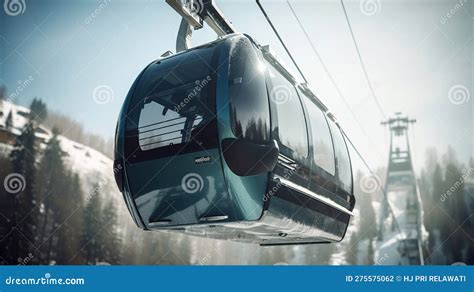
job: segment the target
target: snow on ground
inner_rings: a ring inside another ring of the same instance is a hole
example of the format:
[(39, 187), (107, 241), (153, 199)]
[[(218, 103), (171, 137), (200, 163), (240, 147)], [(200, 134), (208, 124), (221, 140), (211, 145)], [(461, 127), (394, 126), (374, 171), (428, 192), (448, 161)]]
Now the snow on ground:
[(0, 127), (6, 127), (7, 119), (10, 113), (12, 117), (12, 123), (14, 127), (12, 132), (17, 135), (21, 133), (20, 129), (21, 129), (26, 125), (30, 110), (25, 107), (17, 105), (7, 100), (3, 100), (0, 104), (0, 110), (3, 114), (0, 117)]
[(113, 164), (112, 160), (97, 150), (71, 140), (63, 136), (59, 136), (59, 139), (62, 150), (67, 154), (64, 160), (67, 165), (69, 165), (74, 172), (79, 174), (83, 180), (83, 186), (85, 193), (89, 189), (93, 188), (95, 184), (104, 182), (109, 183), (114, 182), (113, 171)]
[[(113, 161), (108, 157), (102, 153), (92, 148), (71, 140), (63, 136), (58, 137), (62, 149), (66, 154), (64, 160), (66, 166), (70, 167), (73, 172), (78, 174), (80, 178), (82, 190), (85, 199), (97, 194), (105, 197), (104, 201), (113, 200), (117, 208), (118, 218), (124, 222), (119, 222), (119, 226), (124, 226), (133, 224), (129, 216), (121, 194), (116, 186), (113, 171)], [(8, 130), (17, 135), (21, 134), (21, 130), (26, 124), (28, 120), (30, 110), (25, 107), (17, 105), (6, 100), (0, 102), (0, 110), (3, 114), (0, 117), (0, 128), (5, 128), (8, 115), (12, 112), (12, 127)], [(36, 136), (46, 141), (52, 136), (51, 132), (46, 127), (41, 127)], [(0, 143), (0, 155), (7, 156), (13, 148), (12, 146)], [(45, 148), (44, 143), (39, 148)]]

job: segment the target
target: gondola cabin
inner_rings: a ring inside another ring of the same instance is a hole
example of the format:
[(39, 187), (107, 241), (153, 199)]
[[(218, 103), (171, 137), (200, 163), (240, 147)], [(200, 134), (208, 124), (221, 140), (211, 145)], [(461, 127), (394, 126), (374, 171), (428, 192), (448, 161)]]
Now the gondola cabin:
[(147, 66), (140, 74), (129, 91), (120, 114), (116, 133), (114, 171), (119, 189), (136, 224), (144, 230), (171, 230), (211, 238), (236, 240), (267, 245), (339, 242), (344, 237), (355, 203), (350, 159), (345, 140), (338, 125), (325, 107), (306, 85), (298, 83), (266, 47), (262, 47), (247, 35), (231, 34), (210, 43), (158, 59)]

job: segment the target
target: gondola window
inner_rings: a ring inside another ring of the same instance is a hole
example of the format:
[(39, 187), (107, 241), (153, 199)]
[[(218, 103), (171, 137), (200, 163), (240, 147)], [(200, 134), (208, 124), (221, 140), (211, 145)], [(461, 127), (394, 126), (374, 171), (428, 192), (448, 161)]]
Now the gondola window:
[(291, 153), (286, 154), (303, 161), (308, 155), (308, 139), (305, 118), (301, 102), (294, 86), (276, 70), (271, 67), (269, 74), (271, 81), (271, 87), (269, 90), (270, 99), (275, 105), (277, 110), (278, 126), (278, 135), (281, 142), (287, 149), (282, 151), (291, 152)]
[(231, 52), (231, 56), (229, 72), (229, 90), (230, 104), (232, 127), (234, 134), (239, 137), (256, 142), (263, 142), (269, 140), (270, 115), (265, 80), (265, 73), (266, 67), (259, 57), (248, 39), (241, 39), (235, 42)]
[(313, 102), (308, 99), (304, 99), (305, 103), (308, 113), (312, 135), (313, 157), (315, 164), (323, 169), (329, 173), (333, 175), (335, 174), (335, 159), (332, 139), (327, 120), (324, 114)]
[(336, 161), (338, 173), (338, 177), (342, 187), (345, 191), (351, 193), (352, 191), (352, 182), (351, 167), (349, 155), (344, 139), (340, 130), (338, 126), (331, 121), (329, 122), (334, 142), (334, 146), (336, 157)]
[(127, 121), (127, 136), (135, 141), (135, 145), (141, 151), (147, 151), (158, 148), (171, 147), (191, 142), (204, 148), (211, 141), (215, 140), (216, 133), (215, 122), (215, 75), (212, 64), (213, 48), (199, 49), (183, 57), (166, 59), (151, 65), (144, 73), (139, 82), (138, 89), (134, 94)]

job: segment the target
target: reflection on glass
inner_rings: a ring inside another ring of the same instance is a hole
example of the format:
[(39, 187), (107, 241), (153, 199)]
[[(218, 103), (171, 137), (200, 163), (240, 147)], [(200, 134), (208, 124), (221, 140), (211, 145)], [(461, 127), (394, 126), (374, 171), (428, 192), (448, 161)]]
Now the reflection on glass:
[(294, 86), (278, 72), (271, 67), (269, 77), (270, 75), (272, 87), (270, 91), (270, 98), (276, 106), (278, 119), (278, 127), (280, 142), (293, 151), (294, 157), (302, 160), (307, 157), (308, 150), (306, 125), (302, 106)]
[(333, 175), (335, 174), (335, 162), (334, 151), (330, 132), (329, 128), (328, 123), (324, 114), (314, 103), (307, 98), (305, 98), (305, 104), (308, 112), (312, 135), (313, 153), (314, 161), (317, 165)]
[(337, 166), (339, 179), (343, 186), (344, 190), (350, 193), (352, 189), (352, 180), (350, 160), (349, 155), (344, 139), (340, 130), (337, 125), (330, 121), (329, 122), (334, 142), (334, 147), (336, 155)]
[(269, 106), (264, 76), (265, 66), (259, 59), (249, 40), (245, 39), (241, 39), (233, 43), (231, 50), (231, 56), (229, 72), (229, 91), (231, 115), (232, 126), (234, 134), (238, 137), (242, 137), (251, 141), (260, 142), (268, 141), (269, 137), (269, 128), (270, 124), (269, 119)]
[(209, 122), (214, 118), (215, 96), (213, 79), (215, 75), (210, 64), (213, 52), (212, 48), (193, 51), (181, 57), (166, 59), (150, 66), (145, 72), (139, 82), (130, 107), (127, 123), (128, 136), (138, 140), (138, 145), (142, 151), (189, 142), (193, 140), (198, 143), (209, 135), (216, 135), (215, 129), (208, 129)]

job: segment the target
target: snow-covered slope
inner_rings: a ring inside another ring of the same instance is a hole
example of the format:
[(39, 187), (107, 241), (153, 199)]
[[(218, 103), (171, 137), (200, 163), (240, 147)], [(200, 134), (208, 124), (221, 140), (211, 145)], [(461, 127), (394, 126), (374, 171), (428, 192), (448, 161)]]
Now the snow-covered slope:
[[(79, 175), (84, 199), (88, 198), (92, 193), (104, 196), (104, 201), (113, 200), (118, 210), (118, 219), (124, 222), (120, 222), (119, 226), (131, 224), (132, 222), (128, 215), (122, 216), (128, 212), (122, 200), (122, 196), (116, 187), (113, 174), (113, 161), (108, 157), (102, 153), (94, 149), (60, 135), (59, 139), (61, 147), (65, 154), (64, 162), (71, 170)], [(11, 119), (12, 125), (7, 130), (16, 135), (20, 134), (22, 128), (27, 124), (29, 113), (29, 109), (4, 100), (0, 104), (0, 129), (6, 129), (8, 115), (11, 113)], [(43, 141), (47, 141), (52, 136), (51, 131), (42, 126), (40, 130), (36, 135), (42, 138)], [(11, 151), (12, 146), (0, 142), (0, 155), (6, 156)], [(39, 145), (43, 149), (45, 145)]]
[(0, 104), (0, 127), (6, 127), (9, 114), (11, 113), (12, 119), (13, 128), (12, 132), (17, 135), (21, 134), (20, 129), (26, 125), (28, 116), (30, 111), (28, 108), (18, 105), (12, 103), (4, 99)]

